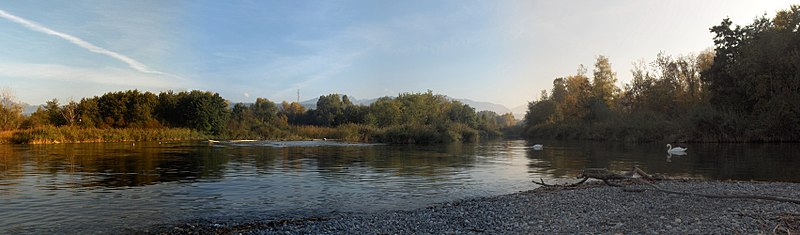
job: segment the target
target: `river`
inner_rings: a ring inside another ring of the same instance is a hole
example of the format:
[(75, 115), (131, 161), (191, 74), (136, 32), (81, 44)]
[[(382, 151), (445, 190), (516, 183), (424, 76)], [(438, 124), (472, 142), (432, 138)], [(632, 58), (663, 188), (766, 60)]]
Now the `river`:
[(636, 165), (648, 172), (665, 174), (672, 177), (800, 182), (800, 174), (795, 173), (800, 167), (800, 144), (687, 144), (688, 149), (686, 156), (669, 156), (663, 143), (641, 144), (541, 141), (545, 148), (540, 151), (530, 148), (534, 141), (509, 140), (470, 144), (432, 145), (383, 145), (349, 144), (327, 141), (303, 142), (159, 142), (32, 145), (0, 145), (0, 234), (34, 233), (130, 233), (162, 225), (201, 218), (260, 219), (289, 216), (309, 216), (333, 212), (354, 213), (412, 209), (453, 200), (512, 193), (536, 188), (530, 181), (542, 178), (550, 182), (570, 182), (579, 171), (587, 167), (602, 167), (622, 171)]

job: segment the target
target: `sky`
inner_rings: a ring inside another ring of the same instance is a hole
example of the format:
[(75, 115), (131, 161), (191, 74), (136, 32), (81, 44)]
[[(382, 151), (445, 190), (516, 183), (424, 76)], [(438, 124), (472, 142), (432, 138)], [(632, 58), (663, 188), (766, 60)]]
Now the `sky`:
[(11, 89), (19, 100), (29, 104), (41, 104), (55, 97), (62, 101), (101, 95), (107, 92), (134, 89), (153, 92), (195, 90), (213, 91), (234, 102), (253, 102), (258, 96), (275, 101), (295, 101), (299, 89), (301, 101), (327, 94), (338, 93), (364, 99), (430, 90), (438, 94), (500, 104), (510, 108), (521, 106), (538, 97), (541, 90), (551, 88), (553, 79), (574, 74), (580, 64), (591, 67), (599, 54), (609, 57), (621, 85), (631, 79), (630, 70), (635, 60), (652, 61), (659, 52), (674, 55), (696, 54), (714, 46), (709, 28), (729, 16), (734, 24), (747, 25), (760, 15), (774, 16), (775, 12), (800, 2), (779, 0), (759, 1), (704, 0), (646, 1), (622, 0), (598, 1), (510, 1), (389, 0), (361, 1), (260, 1), (254, 0), (198, 1), (162, 0), (118, 1), (49, 0), (45, 1), (0, 1), (0, 87)]

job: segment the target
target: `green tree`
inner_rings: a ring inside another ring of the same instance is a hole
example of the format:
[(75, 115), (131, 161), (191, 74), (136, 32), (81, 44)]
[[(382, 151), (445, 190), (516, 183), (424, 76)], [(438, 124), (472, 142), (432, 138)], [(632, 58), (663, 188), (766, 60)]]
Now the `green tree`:
[(255, 135), (254, 132), (262, 122), (257, 118), (253, 111), (252, 106), (254, 105), (249, 105), (241, 103), (236, 103), (233, 107), (231, 113), (231, 117), (228, 122), (226, 129), (226, 133), (231, 137), (236, 138), (247, 138), (251, 136)]
[(276, 118), (278, 113), (278, 109), (277, 105), (273, 102), (265, 98), (257, 98), (255, 102), (252, 107), (252, 111), (258, 121), (264, 124), (271, 124)]
[(601, 55), (596, 58), (592, 88), (592, 94), (594, 98), (603, 103), (608, 107), (613, 107), (613, 101), (618, 89), (615, 84), (617, 81), (617, 74), (612, 69), (608, 57), (607, 57)]
[(54, 99), (47, 101), (44, 107), (47, 117), (48, 123), (51, 125), (58, 126), (62, 126), (66, 124), (67, 124), (67, 120), (64, 118), (58, 99)]
[(284, 100), (281, 104), (281, 108), (278, 114), (285, 116), (287, 119), (288, 123), (296, 125), (305, 124), (304, 115), (306, 111), (305, 107), (300, 104), (296, 102), (289, 103)]
[(183, 127), (186, 127), (201, 131), (207, 134), (211, 134), (216, 135), (221, 133), (230, 116), (230, 110), (227, 101), (216, 93), (194, 90), (190, 92), (182, 92), (178, 95), (177, 106), (178, 113), (182, 114), (182, 121), (178, 123)]
[(34, 128), (44, 126), (51, 125), (50, 120), (50, 116), (48, 112), (44, 107), (45, 106), (39, 106), (36, 111), (31, 114), (22, 124), (21, 128)]
[(104, 123), (100, 114), (98, 106), (98, 97), (94, 97), (92, 98), (83, 98), (78, 104), (77, 108), (79, 117), (78, 118), (78, 124), (82, 127), (98, 127)]
[(381, 97), (371, 104), (370, 103), (369, 110), (367, 115), (367, 119), (370, 124), (382, 127), (398, 125), (401, 124), (401, 120), (402, 110), (400, 102), (390, 97)]
[(534, 136), (536, 131), (536, 127), (540, 125), (547, 124), (551, 116), (555, 114), (557, 105), (554, 101), (550, 100), (541, 100), (537, 101), (528, 103), (528, 110), (524, 118), (526, 127), (525, 128), (525, 132), (529, 134), (529, 136)]
[(499, 128), (507, 128), (515, 126), (517, 124), (517, 120), (514, 117), (512, 113), (506, 113), (498, 117), (497, 118), (497, 122), (499, 126)]
[(154, 114), (159, 101), (157, 96), (153, 93), (147, 92), (142, 93), (137, 90), (127, 90), (129, 91), (111, 92), (107, 93), (101, 96), (97, 99), (97, 105), (101, 118), (105, 124), (101, 126), (118, 128), (133, 127), (156, 127), (160, 126)]
[(566, 119), (575, 120), (581, 120), (587, 117), (588, 113), (588, 108), (592, 97), (591, 94), (591, 85), (587, 77), (579, 73), (579, 74), (567, 77), (566, 84), (567, 93), (565, 97), (562, 110)]
[(178, 104), (180, 99), (189, 94), (186, 92), (182, 92), (176, 93), (170, 90), (163, 92), (159, 93), (158, 98), (158, 103), (154, 110), (156, 118), (172, 127), (180, 127), (185, 126), (183, 115), (180, 111)]
[(473, 128), (477, 126), (477, 117), (474, 109), (468, 105), (464, 104), (459, 101), (450, 101), (443, 104), (445, 107), (445, 114), (447, 118), (446, 122), (453, 122), (466, 124), (468, 126)]
[(748, 120), (733, 128), (735, 133), (730, 135), (743, 135), (763, 141), (786, 140), (800, 140), (800, 101), (800, 81), (798, 67), (796, 61), (800, 61), (800, 35), (797, 30), (800, 19), (800, 6), (796, 5), (787, 10), (779, 11), (773, 19), (763, 17), (755, 19), (752, 24), (743, 27), (739, 26), (734, 27), (730, 19), (724, 19), (720, 24), (709, 29), (715, 34), (715, 54), (714, 61), (709, 68), (702, 73), (702, 77), (708, 84), (711, 102), (717, 110), (730, 116), (739, 116)]
[(317, 125), (326, 126), (332, 127), (337, 126), (346, 122), (345, 117), (344, 111), (347, 107), (352, 105), (348, 98), (346, 102), (342, 100), (342, 96), (338, 94), (328, 94), (330, 95), (320, 96), (317, 102), (317, 108), (315, 114), (314, 120)]

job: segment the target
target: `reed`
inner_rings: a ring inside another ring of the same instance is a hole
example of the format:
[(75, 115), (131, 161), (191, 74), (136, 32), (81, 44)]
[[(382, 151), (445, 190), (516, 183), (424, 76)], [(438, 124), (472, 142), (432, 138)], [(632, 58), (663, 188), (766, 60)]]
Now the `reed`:
[(23, 144), (75, 143), (96, 142), (117, 142), (140, 141), (188, 140), (195, 140), (208, 139), (208, 136), (194, 130), (182, 128), (132, 128), (110, 129), (88, 128), (64, 126), (58, 127), (47, 126), (29, 129), (25, 129), (14, 131), (10, 134), (4, 133), (0, 135), (0, 142), (6, 143)]

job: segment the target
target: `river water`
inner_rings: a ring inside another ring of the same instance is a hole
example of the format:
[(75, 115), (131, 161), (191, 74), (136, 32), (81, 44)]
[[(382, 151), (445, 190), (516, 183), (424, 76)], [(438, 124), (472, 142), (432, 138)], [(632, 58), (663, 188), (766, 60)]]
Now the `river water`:
[(588, 167), (601, 167), (622, 171), (636, 165), (650, 173), (661, 173), (673, 177), (800, 182), (800, 144), (688, 144), (688, 155), (668, 156), (664, 144), (627, 144), (596, 142), (565, 142), (543, 141), (544, 149), (540, 151), (530, 148), (533, 142), (517, 140), (473, 144), (431, 145), (381, 145), (347, 144), (328, 141), (302, 142), (156, 142), (35, 145), (0, 145), (0, 234), (36, 233), (130, 233), (156, 226), (201, 218), (235, 218), (266, 219), (284, 216), (302, 216), (335, 212), (354, 213), (412, 209), (453, 200), (512, 193), (536, 188), (530, 181), (542, 178), (550, 182), (570, 182), (579, 171)]

